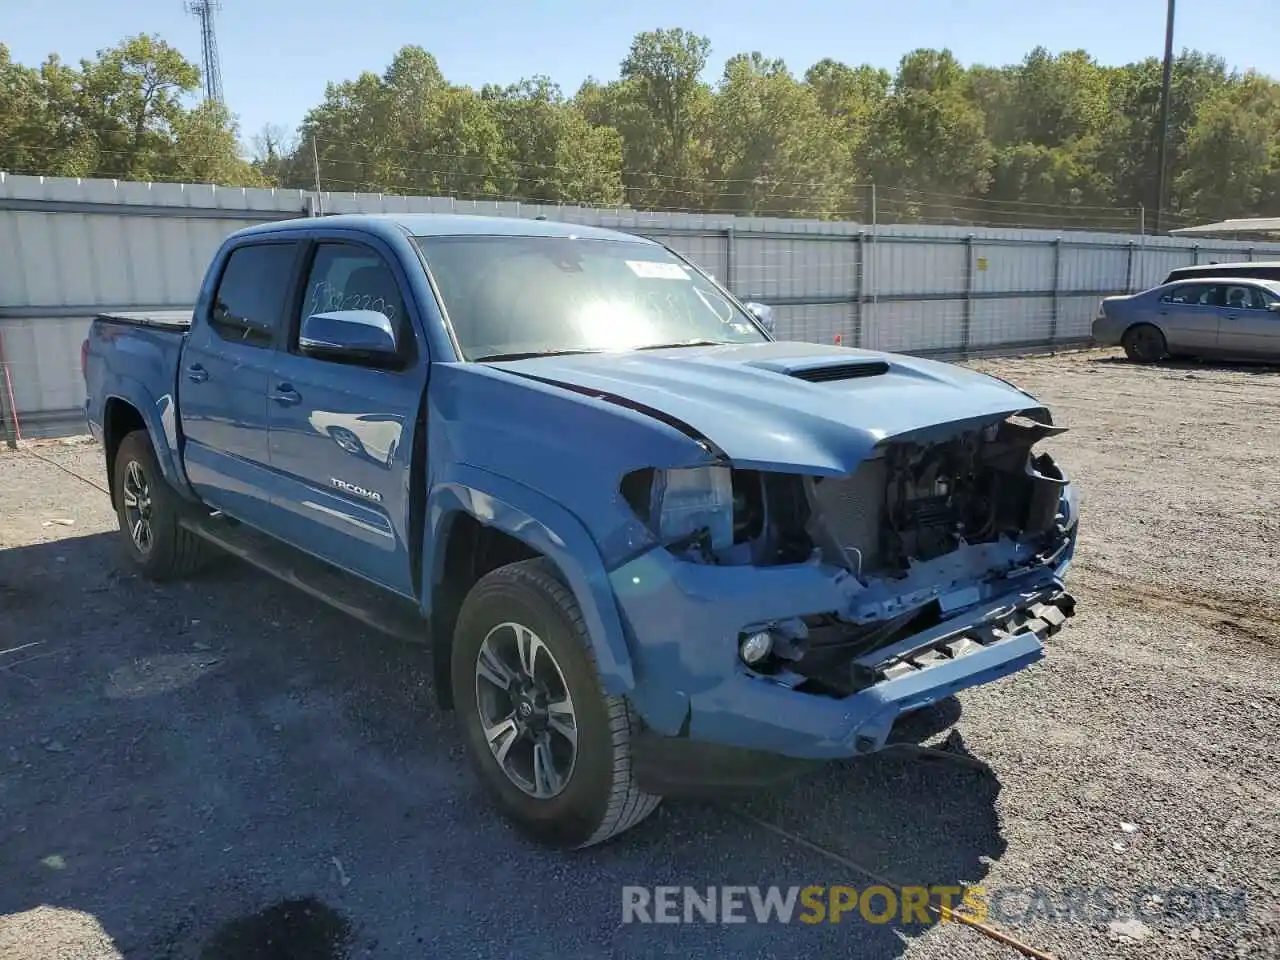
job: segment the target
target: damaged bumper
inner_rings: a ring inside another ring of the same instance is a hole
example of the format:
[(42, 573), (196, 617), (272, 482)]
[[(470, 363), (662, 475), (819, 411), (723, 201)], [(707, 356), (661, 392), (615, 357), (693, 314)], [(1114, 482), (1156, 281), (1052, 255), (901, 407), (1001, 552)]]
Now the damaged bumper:
[[(898, 718), (965, 689), (1004, 677), (1043, 657), (1044, 643), (1074, 612), (1074, 602), (1061, 583), (1075, 547), (1074, 523), (1059, 551), (1041, 564), (938, 592), (935, 623), (851, 659), (849, 668), (863, 678), (857, 690), (844, 696), (813, 689), (804, 676), (785, 668), (766, 675), (747, 666), (738, 656), (740, 637), (763, 624), (777, 624), (817, 611), (857, 609), (861, 586), (844, 571), (820, 563), (771, 568), (709, 566), (683, 562), (659, 548), (613, 572), (613, 586), (630, 631), (637, 677), (633, 700), (651, 733), (637, 753), (639, 772), (652, 790), (667, 792), (670, 785), (696, 786), (699, 780), (768, 782), (789, 766), (782, 759), (817, 760), (857, 756), (883, 748)], [(778, 764), (761, 763), (760, 757), (777, 757)]]

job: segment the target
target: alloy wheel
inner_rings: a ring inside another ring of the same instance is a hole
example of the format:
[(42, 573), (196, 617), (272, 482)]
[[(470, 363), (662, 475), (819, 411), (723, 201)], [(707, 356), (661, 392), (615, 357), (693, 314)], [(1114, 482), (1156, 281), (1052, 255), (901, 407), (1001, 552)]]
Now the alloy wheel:
[(154, 542), (152, 523), (153, 507), (150, 484), (142, 467), (137, 461), (130, 461), (126, 468), (122, 493), (125, 516), (130, 536), (136, 548), (144, 555), (150, 553)]
[(547, 801), (561, 793), (568, 783), (576, 764), (578, 730), (574, 705), (562, 671), (550, 649), (529, 626), (506, 621), (491, 629), (480, 646), (475, 665), (476, 699), (484, 738), (500, 768), (512, 783), (528, 795)]

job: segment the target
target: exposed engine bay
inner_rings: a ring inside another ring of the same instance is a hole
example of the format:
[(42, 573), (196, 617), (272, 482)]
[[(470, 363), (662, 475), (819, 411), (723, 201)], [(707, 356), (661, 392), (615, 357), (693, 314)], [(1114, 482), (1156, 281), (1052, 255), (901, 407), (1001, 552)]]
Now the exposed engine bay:
[[(881, 599), (874, 613), (817, 612), (796, 619), (789, 627), (791, 641), (776, 643), (767, 659), (752, 667), (763, 673), (783, 669), (817, 692), (844, 695), (875, 682), (877, 674), (853, 663), (858, 658), (936, 625), (948, 615), (939, 594), (1022, 568), (1047, 565), (1068, 540), (1062, 506), (1067, 479), (1048, 454), (1032, 452), (1036, 442), (1065, 430), (1040, 420), (1037, 411), (975, 426), (942, 428), (886, 440), (852, 474), (842, 477), (818, 477), (734, 469), (732, 473), (733, 520), (731, 545), (724, 529), (717, 546), (708, 530), (665, 545), (687, 561), (710, 564), (770, 566), (814, 562), (845, 568), (866, 594)], [(631, 475), (622, 492), (644, 520), (649, 470)]]
[(913, 564), (931, 561), (967, 544), (989, 543), (1002, 536), (1018, 540), (1038, 537), (1051, 531), (1066, 480), (1048, 455), (1033, 456), (1030, 449), (1039, 439), (1063, 430), (1017, 417), (984, 428), (928, 443), (907, 441), (890, 443), (848, 478), (805, 478), (809, 517), (806, 528), (827, 561), (847, 566), (856, 576), (903, 576)]

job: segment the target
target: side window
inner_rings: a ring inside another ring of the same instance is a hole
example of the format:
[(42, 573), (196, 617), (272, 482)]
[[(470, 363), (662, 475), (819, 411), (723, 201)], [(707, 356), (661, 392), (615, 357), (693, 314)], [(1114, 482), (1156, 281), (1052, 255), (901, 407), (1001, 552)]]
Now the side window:
[(301, 318), (318, 313), (346, 310), (374, 310), (386, 316), (397, 329), (398, 335), (406, 317), (406, 313), (395, 276), (387, 264), (374, 251), (351, 244), (325, 243), (318, 246), (309, 274)]
[(1246, 309), (1263, 310), (1267, 310), (1267, 298), (1263, 291), (1257, 287), (1250, 286), (1245, 289), (1245, 297), (1244, 301)]
[(262, 243), (239, 247), (230, 254), (216, 290), (210, 314), (210, 326), (221, 339), (269, 349), (281, 321), (297, 248), (297, 243)]
[(1248, 287), (1237, 287), (1234, 283), (1229, 286), (1222, 288), (1222, 306), (1229, 307), (1233, 310), (1246, 310), (1253, 305), (1253, 290)]
[(1215, 299), (1220, 293), (1219, 289), (1211, 285), (1190, 283), (1178, 286), (1163, 294), (1160, 298), (1161, 302), (1167, 303), (1191, 305), (1213, 305), (1220, 301)]

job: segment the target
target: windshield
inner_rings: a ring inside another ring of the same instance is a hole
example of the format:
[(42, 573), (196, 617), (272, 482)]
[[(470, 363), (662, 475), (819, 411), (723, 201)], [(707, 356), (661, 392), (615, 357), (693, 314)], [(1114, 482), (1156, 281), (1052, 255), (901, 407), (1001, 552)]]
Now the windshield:
[(546, 354), (637, 349), (706, 343), (741, 343), (766, 341), (764, 332), (705, 277), (659, 246), (636, 242), (545, 237), (415, 237), (438, 288), (464, 359), (483, 360)]

